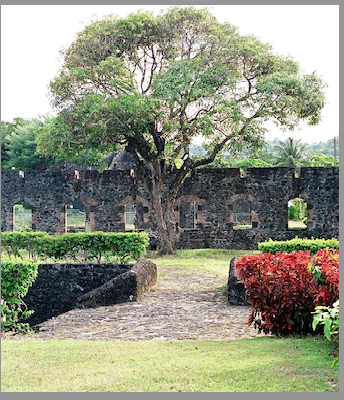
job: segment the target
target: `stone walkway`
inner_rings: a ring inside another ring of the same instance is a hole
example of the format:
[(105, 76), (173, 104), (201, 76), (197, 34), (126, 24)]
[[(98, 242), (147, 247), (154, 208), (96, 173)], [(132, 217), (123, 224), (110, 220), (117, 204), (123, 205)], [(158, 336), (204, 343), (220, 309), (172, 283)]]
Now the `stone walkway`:
[(26, 335), (14, 335), (13, 340), (28, 337), (43, 339), (54, 339), (73, 340), (77, 339), (92, 340), (171, 340), (191, 340), (195, 339), (224, 340), (257, 337), (257, 331), (252, 327), (248, 327), (247, 323), (249, 307), (228, 305), (227, 298), (227, 292), (224, 288), (227, 282), (227, 278), (207, 275), (196, 275), (186, 268), (166, 267), (158, 267), (158, 282), (150, 291), (145, 293), (140, 301), (88, 309), (75, 309), (43, 323), (39, 325), (39, 332)]

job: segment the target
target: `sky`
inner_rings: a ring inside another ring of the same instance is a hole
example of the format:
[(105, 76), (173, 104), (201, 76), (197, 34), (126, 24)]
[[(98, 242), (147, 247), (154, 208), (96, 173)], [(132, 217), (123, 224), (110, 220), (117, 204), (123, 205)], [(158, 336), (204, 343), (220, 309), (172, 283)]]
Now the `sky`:
[[(50, 80), (57, 76), (63, 64), (58, 52), (63, 48), (67, 48), (75, 38), (76, 33), (82, 31), (87, 24), (111, 13), (124, 17), (130, 13), (142, 9), (157, 13), (162, 9), (167, 9), (169, 5), (6, 5), (1, 5), (1, 121), (11, 122), (16, 117), (29, 119), (55, 113), (50, 106), (48, 95), (48, 85)], [(317, 127), (310, 127), (302, 122), (298, 131), (284, 132), (270, 124), (266, 140), (277, 138), (281, 140), (293, 137), (307, 143), (325, 142), (339, 135), (339, 5), (218, 5), (214, 6), (206, 5), (220, 22), (228, 22), (237, 27), (240, 34), (253, 34), (263, 42), (271, 44), (275, 53), (286, 56), (290, 55), (299, 63), (301, 70), (308, 74), (316, 71), (328, 85), (326, 89), (326, 104), (322, 113), (322, 120)]]

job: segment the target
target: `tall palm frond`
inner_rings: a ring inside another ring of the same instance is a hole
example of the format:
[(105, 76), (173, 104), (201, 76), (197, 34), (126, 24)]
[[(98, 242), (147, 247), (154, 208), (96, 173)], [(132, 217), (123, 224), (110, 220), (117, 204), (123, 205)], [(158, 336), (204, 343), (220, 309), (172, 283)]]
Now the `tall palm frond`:
[(305, 152), (306, 144), (301, 144), (301, 140), (296, 140), (292, 138), (288, 138), (285, 142), (279, 140), (279, 145), (275, 146), (274, 147), (278, 155), (277, 156), (274, 165), (276, 167), (292, 167), (296, 168), (300, 167), (305, 164), (306, 150)]

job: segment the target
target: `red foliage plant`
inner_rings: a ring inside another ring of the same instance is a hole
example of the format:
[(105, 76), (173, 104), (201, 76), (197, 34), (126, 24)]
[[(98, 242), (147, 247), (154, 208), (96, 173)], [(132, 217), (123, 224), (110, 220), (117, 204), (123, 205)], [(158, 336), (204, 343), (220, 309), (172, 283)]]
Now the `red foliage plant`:
[[(248, 300), (251, 305), (248, 325), (254, 323), (259, 332), (270, 333), (280, 335), (287, 335), (293, 333), (300, 333), (304, 334), (313, 332), (312, 326), (313, 312), (316, 305), (324, 305), (331, 306), (339, 297), (339, 250), (331, 251), (324, 249), (311, 256), (309, 251), (294, 251), (290, 253), (278, 253), (274, 254), (266, 253), (242, 258), (236, 262), (236, 272), (246, 288)], [(312, 271), (315, 267), (321, 271), (321, 279), (315, 280)]]

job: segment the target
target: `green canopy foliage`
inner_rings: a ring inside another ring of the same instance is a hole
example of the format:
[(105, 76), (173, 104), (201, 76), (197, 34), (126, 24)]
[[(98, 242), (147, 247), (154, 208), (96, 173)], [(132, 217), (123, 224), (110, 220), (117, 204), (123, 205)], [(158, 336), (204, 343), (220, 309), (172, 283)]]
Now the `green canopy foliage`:
[(12, 122), (1, 121), (1, 166), (2, 170), (5, 170), (9, 168), (8, 165), (10, 160), (8, 143), (8, 139), (15, 128), (24, 125), (28, 122), (22, 118), (14, 118)]
[(2, 169), (6, 170), (10, 169), (27, 170), (44, 169), (51, 164), (52, 160), (49, 156), (42, 156), (37, 154), (36, 133), (36, 129), (40, 127), (44, 124), (44, 121), (34, 118), (31, 120), (25, 120), (21, 118), (15, 118), (13, 123), (5, 122), (1, 122), (2, 136)]
[(234, 168), (261, 168), (272, 167), (272, 164), (265, 161), (261, 159), (251, 158), (246, 158), (248, 159), (244, 159), (236, 161), (233, 165)]
[[(180, 185), (191, 171), (199, 167), (211, 164), (224, 148), (233, 153), (242, 151), (246, 148), (261, 147), (266, 130), (265, 122), (272, 120), (281, 126), (292, 130), (301, 118), (311, 125), (318, 124), (324, 104), (324, 82), (315, 73), (303, 74), (294, 59), (274, 54), (270, 45), (263, 43), (253, 35), (240, 35), (236, 27), (228, 23), (221, 23), (205, 8), (173, 6), (156, 16), (149, 12), (139, 11), (121, 19), (113, 14), (92, 23), (79, 33), (69, 48), (62, 52), (64, 63), (59, 75), (50, 82), (51, 101), (59, 114), (42, 128), (37, 137), (38, 148), (41, 154), (57, 157), (76, 156), (89, 149), (96, 148), (100, 151), (114, 151), (122, 147), (130, 153), (150, 192), (153, 221), (152, 226), (159, 231), (160, 242), (166, 242), (172, 236), (177, 239), (173, 207)], [(208, 152), (202, 157), (190, 157), (190, 145), (195, 137), (202, 137), (208, 145)]]
[[(187, 153), (193, 137), (200, 135), (215, 145), (210, 157), (198, 161), (194, 167), (211, 162), (218, 152), (227, 145), (232, 151), (259, 144), (263, 140), (265, 120), (272, 119), (280, 125), (293, 129), (299, 119), (306, 119), (311, 126), (319, 121), (321, 110), (324, 104), (323, 83), (315, 73), (308, 75), (301, 74), (297, 63), (289, 57), (282, 57), (274, 54), (270, 45), (262, 43), (255, 36), (241, 36), (235, 27), (227, 23), (219, 24), (207, 9), (184, 8), (176, 6), (157, 16), (147, 12), (133, 13), (123, 19), (113, 15), (92, 23), (83, 30), (69, 48), (63, 52), (64, 65), (59, 75), (51, 81), (50, 87), (53, 104), (59, 112), (57, 118), (40, 133), (38, 140), (39, 150), (44, 154), (57, 156), (68, 153), (75, 155), (88, 148), (114, 150), (123, 145), (138, 158), (164, 160), (165, 168), (174, 166), (174, 159), (183, 151)], [(166, 143), (173, 144), (174, 152), (166, 148)]]
[[(305, 165), (307, 166), (314, 167), (330, 167), (334, 166), (334, 157), (330, 155), (323, 154), (321, 153), (309, 152), (305, 161)], [(339, 166), (339, 161), (338, 158), (336, 161), (336, 165)]]

